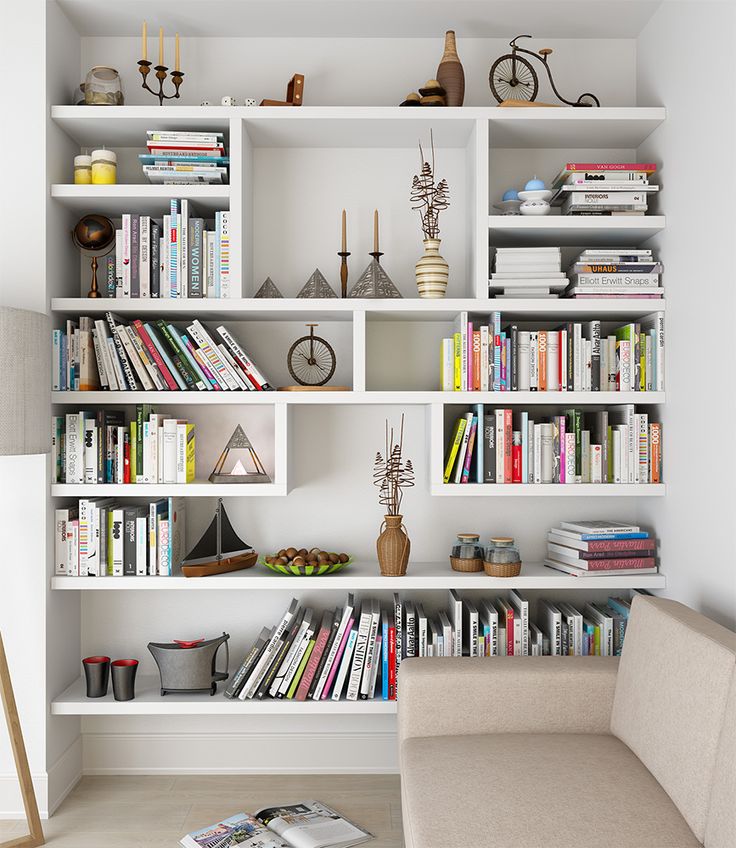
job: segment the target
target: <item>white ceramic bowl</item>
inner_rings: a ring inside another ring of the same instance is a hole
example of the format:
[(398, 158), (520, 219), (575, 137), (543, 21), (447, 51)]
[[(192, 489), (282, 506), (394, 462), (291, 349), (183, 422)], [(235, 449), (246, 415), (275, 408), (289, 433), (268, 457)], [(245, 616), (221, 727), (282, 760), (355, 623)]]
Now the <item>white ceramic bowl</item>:
[(533, 201), (537, 200), (548, 201), (552, 196), (552, 192), (549, 190), (534, 190), (532, 191), (522, 191), (518, 192), (519, 198), (523, 201)]

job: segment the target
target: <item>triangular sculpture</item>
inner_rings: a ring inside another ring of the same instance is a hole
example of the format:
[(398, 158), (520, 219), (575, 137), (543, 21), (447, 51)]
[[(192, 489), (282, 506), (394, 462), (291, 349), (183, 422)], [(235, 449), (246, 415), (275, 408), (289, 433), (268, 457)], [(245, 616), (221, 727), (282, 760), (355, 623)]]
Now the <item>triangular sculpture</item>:
[(299, 298), (337, 298), (336, 294), (318, 268), (317, 267), (297, 296)]
[(240, 538), (232, 526), (223, 505), (222, 499), (218, 499), (217, 509), (210, 525), (182, 563), (182, 573), (188, 577), (199, 577), (245, 569), (255, 564), (257, 556), (253, 548)]
[[(238, 424), (218, 460), (209, 480), (214, 483), (270, 483), (271, 481), (256, 452), (241, 426)], [(249, 466), (253, 470), (248, 470)]]
[(374, 258), (358, 279), (348, 294), (349, 298), (402, 298), (401, 294), (378, 261)]
[(254, 296), (256, 298), (283, 298), (282, 294), (273, 282), (270, 277), (267, 277), (263, 284), (258, 290)]

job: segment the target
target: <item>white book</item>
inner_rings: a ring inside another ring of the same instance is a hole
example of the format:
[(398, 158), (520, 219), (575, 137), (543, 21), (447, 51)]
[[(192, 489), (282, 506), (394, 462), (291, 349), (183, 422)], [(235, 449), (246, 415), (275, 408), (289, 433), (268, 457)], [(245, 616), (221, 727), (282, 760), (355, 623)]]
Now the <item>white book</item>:
[(171, 231), (171, 217), (169, 213), (163, 216), (161, 241), (162, 245), (160, 249), (161, 258), (160, 295), (162, 299), (171, 299), (171, 241), (170, 237)]
[[(487, 324), (481, 324), (480, 329), (480, 339), (481, 343), (480, 360), (480, 391), (489, 391), (489, 383), (490, 371), (489, 367), (490, 359), (490, 331)], [(454, 352), (451, 352), (453, 366), (454, 368)], [(453, 340), (449, 340), (452, 346)]]
[(561, 613), (558, 607), (550, 602), (545, 600), (540, 600), (538, 610), (542, 625), (550, 640), (550, 654), (556, 656), (561, 654)]
[(403, 655), (404, 645), (404, 638), (403, 627), (404, 623), (403, 606), (398, 593), (393, 593), (395, 639), (395, 671), (396, 679), (398, 679), (398, 672)]
[(573, 323), (573, 391), (583, 391), (583, 349), (582, 326), (580, 323)]
[(279, 649), (292, 620), (297, 612), (299, 604), (296, 599), (292, 598), (279, 623), (275, 629), (262, 654), (252, 670), (238, 696), (241, 701), (247, 698), (252, 698), (266, 674)]
[(599, 444), (590, 444), (590, 482), (594, 484), (599, 484), (603, 482), (602, 475), (602, 446)]
[(67, 484), (79, 484), (84, 482), (84, 414), (68, 413), (66, 417), (65, 426), (65, 479)]
[(553, 483), (554, 461), (553, 426), (551, 423), (544, 423), (540, 425), (540, 477), (539, 483)]
[(363, 600), (358, 627), (358, 631), (346, 696), (348, 700), (357, 701), (359, 696), (361, 680), (366, 662), (366, 656), (368, 648), (368, 644), (373, 617), (372, 602)]
[(536, 468), (534, 450), (534, 443), (535, 423), (533, 419), (528, 420), (527, 437), (527, 447), (526, 445), (528, 468), (528, 477), (526, 481), (522, 481), (530, 484), (535, 482)]
[(583, 652), (583, 615), (571, 605), (563, 602), (555, 604), (567, 621), (568, 631), (569, 655), (582, 656)]
[(147, 576), (147, 519), (145, 514), (136, 517), (136, 576)]
[(289, 663), (283, 673), (276, 693), (276, 697), (282, 699), (286, 696), (290, 688), (295, 675), (297, 672), (310, 643), (314, 638), (317, 625), (313, 620), (313, 610), (309, 607), (305, 612), (300, 630), (300, 634), (295, 641), (296, 649), (293, 654)]
[(533, 656), (543, 656), (543, 636), (542, 632), (537, 625), (530, 621), (530, 654)]
[(439, 610), (438, 614), (439, 622), (439, 633), (442, 639), (442, 656), (456, 656), (454, 642), (454, 630), (447, 613), (443, 610)]
[(179, 260), (179, 296), (185, 298), (189, 296), (189, 275), (188, 260), (189, 248), (188, 244), (189, 240), (189, 199), (183, 199), (180, 201), (181, 207), (181, 212), (179, 216), (178, 248)]
[(473, 413), (465, 413), (466, 425), (463, 434), (461, 443), (459, 447), (455, 466), (453, 482), (458, 485), (461, 481), (465, 458), (468, 446)]
[(151, 292), (151, 220), (150, 216), (141, 215), (139, 221), (139, 289), (141, 298), (150, 298)]
[(112, 565), (112, 577), (122, 577), (124, 573), (124, 511), (122, 507), (117, 507), (111, 510), (112, 516), (110, 529), (111, 537)]
[(511, 590), (509, 594), (509, 602), (514, 607), (515, 615), (514, 619), (516, 624), (517, 616), (520, 623), (520, 629), (521, 653), (524, 657), (529, 655), (529, 602), (516, 590)]
[(220, 216), (221, 223), (220, 230), (220, 239), (219, 252), (220, 266), (219, 270), (220, 280), (220, 296), (223, 298), (229, 298), (233, 297), (232, 282), (230, 268), (230, 212), (224, 209)]
[[(533, 483), (538, 484), (543, 482), (542, 478), (543, 474), (542, 469), (542, 424), (534, 424), (532, 449), (534, 473)], [(548, 466), (548, 470), (551, 478), (551, 466)]]
[(547, 332), (547, 372), (546, 377), (547, 391), (560, 391), (560, 332), (551, 330)]
[(612, 448), (613, 458), (612, 462), (613, 468), (614, 483), (623, 483), (622, 477), (621, 438), (622, 436), (621, 431), (617, 425), (612, 431)]
[(331, 697), (335, 701), (339, 701), (341, 697), (347, 677), (353, 655), (358, 633), (357, 628), (353, 627), (350, 632), (335, 680)]
[(539, 335), (537, 331), (530, 331), (529, 336), (529, 390), (534, 391), (538, 391), (539, 381), (539, 357), (538, 350), (539, 344), (538, 339)]
[(173, 418), (163, 420), (162, 482), (165, 484), (175, 484), (179, 482), (177, 472), (177, 434), (178, 420)]
[(368, 692), (367, 697), (372, 700), (375, 696), (375, 690), (378, 677), (378, 671), (381, 664), (382, 633), (378, 632), (373, 649), (372, 661), (369, 672)]
[(576, 466), (575, 455), (576, 449), (575, 434), (572, 432), (565, 432), (565, 484), (575, 484), (576, 480), (575, 470)]
[(635, 416), (637, 421), (638, 431), (637, 445), (638, 449), (638, 463), (636, 463), (638, 474), (636, 477), (636, 482), (646, 484), (650, 482), (649, 453), (650, 455), (648, 414), (642, 413)]
[(473, 602), (467, 599), (463, 599), (463, 633), (468, 635), (465, 636), (468, 649), (468, 656), (472, 657), (476, 657), (484, 655), (480, 651), (479, 611)]
[(78, 519), (72, 519), (67, 525), (67, 558), (68, 572), (69, 576), (80, 576), (79, 561), (79, 524)]
[(453, 656), (462, 656), (463, 644), (463, 603), (456, 590), (449, 590), (448, 599), (449, 619), (452, 629), (451, 649), (447, 654)]
[(519, 391), (529, 391), (531, 383), (530, 338), (530, 331), (519, 330), (517, 334), (517, 387)]
[(428, 621), (422, 604), (417, 602), (416, 606), (417, 628), (417, 656), (422, 657), (427, 656), (428, 632)]
[(83, 482), (87, 484), (96, 484), (98, 477), (98, 430), (95, 418), (88, 418), (84, 420), (84, 437), (83, 444), (84, 470), (83, 474), (84, 478)]
[(505, 440), (504, 411), (496, 409), (495, 412), (495, 440), (496, 450), (495, 454), (496, 460), (496, 470), (495, 483), (500, 484), (505, 484), (505, 463), (504, 459), (505, 453)]
[(467, 377), (469, 349), (468, 328), (468, 311), (461, 311), (456, 319), (454, 327), (454, 332), (459, 332), (461, 337), (461, 391), (468, 391)]
[(331, 645), (313, 696), (314, 700), (320, 699), (336, 657), (348, 627), (352, 619), (355, 605), (354, 596), (349, 594), (344, 605), (337, 631)]
[(488, 651), (487, 656), (499, 656), (499, 624), (498, 611), (491, 602), (485, 601), (481, 601), (483, 626), (488, 626), (489, 630)]
[(117, 389), (124, 391), (128, 389), (128, 385), (126, 381), (121, 362), (117, 353), (113, 339), (107, 336), (106, 341), (107, 349), (109, 353), (109, 360), (111, 363), (111, 367), (114, 373), (117, 385)]
[(559, 339), (558, 343), (560, 352), (560, 391), (568, 391), (567, 379), (568, 369), (568, 334), (567, 330), (561, 330), (559, 333)]
[(71, 561), (71, 554), (69, 538), (72, 531), (71, 522), (77, 519), (78, 511), (76, 507), (55, 509), (55, 566), (54, 573), (58, 576), (74, 576), (75, 570)]
[(371, 621), (368, 636), (363, 672), (361, 677), (359, 693), (361, 699), (365, 699), (369, 697), (373, 666), (378, 659), (376, 651), (376, 647), (381, 617), (380, 603), (376, 601), (371, 601)]
[(453, 391), (454, 387), (454, 340), (446, 338), (442, 340), (441, 362), (442, 364), (441, 371), (441, 391)]
[(418, 656), (417, 619), (415, 606), (413, 602), (407, 601), (404, 606), (404, 615), (406, 628), (405, 651), (406, 658), (414, 657)]
[(134, 371), (144, 390), (149, 391), (154, 390), (154, 384), (138, 352), (138, 348), (134, 345), (130, 334), (132, 333), (137, 336), (134, 329), (126, 325), (118, 324), (115, 328), (114, 332), (118, 336), (132, 366)]

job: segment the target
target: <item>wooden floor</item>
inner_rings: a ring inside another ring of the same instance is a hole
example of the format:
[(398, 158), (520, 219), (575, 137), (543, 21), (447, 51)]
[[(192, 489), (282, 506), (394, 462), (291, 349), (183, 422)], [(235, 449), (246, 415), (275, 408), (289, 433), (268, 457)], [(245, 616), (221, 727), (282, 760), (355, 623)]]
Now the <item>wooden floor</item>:
[[(204, 827), (237, 812), (251, 812), (260, 807), (276, 803), (315, 799), (323, 801), (375, 835), (376, 839), (367, 844), (375, 848), (402, 848), (399, 779), (398, 775), (272, 775), (264, 776), (236, 775), (232, 776), (109, 776), (83, 778), (52, 818), (43, 823), (48, 845), (58, 848), (175, 848), (185, 833)], [(0, 842), (25, 833), (25, 823), (0, 821)]]

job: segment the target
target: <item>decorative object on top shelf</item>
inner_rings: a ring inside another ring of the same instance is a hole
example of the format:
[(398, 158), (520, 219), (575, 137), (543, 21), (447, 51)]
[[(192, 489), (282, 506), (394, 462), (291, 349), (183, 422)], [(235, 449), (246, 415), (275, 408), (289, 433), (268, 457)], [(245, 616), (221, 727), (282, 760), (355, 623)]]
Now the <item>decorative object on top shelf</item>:
[(175, 34), (175, 68), (172, 72), (171, 77), (174, 87), (174, 94), (164, 94), (164, 86), (169, 68), (164, 65), (164, 32), (163, 27), (159, 28), (159, 57), (158, 64), (153, 68), (158, 82), (158, 92), (150, 87), (147, 80), (152, 64), (147, 58), (147, 24), (144, 20), (142, 31), (142, 57), (138, 62), (139, 70), (142, 77), (142, 87), (160, 99), (158, 104), (163, 105), (165, 100), (181, 98), (179, 91), (182, 83), (184, 74), (181, 70), (179, 33)]
[(431, 164), (425, 160), (421, 142), (419, 145), (421, 168), (420, 174), (413, 177), (410, 197), (412, 209), (420, 211), (421, 224), (424, 235), (425, 254), (416, 264), (416, 279), (420, 297), (433, 298), (440, 298), (445, 296), (449, 277), (449, 265), (439, 253), (441, 241), (439, 237), (439, 214), (450, 206), (449, 188), (445, 178), (436, 183), (435, 154), (432, 130), (430, 133), (431, 155)]
[(379, 223), (378, 210), (374, 210), (374, 232), (373, 251), (369, 254), (374, 258), (360, 276), (349, 293), (350, 298), (402, 298), (401, 294), (386, 272), (380, 264), (380, 258), (383, 254), (379, 249)]
[(484, 551), (479, 542), (481, 535), (472, 533), (458, 533), (456, 542), (451, 549), (450, 560), (451, 568), (455, 571), (466, 573), (475, 573), (483, 571)]
[(321, 576), (337, 572), (353, 562), (353, 558), (345, 553), (328, 552), (317, 547), (308, 550), (304, 548), (297, 550), (294, 546), (279, 551), (271, 556), (262, 557), (260, 561), (262, 565), (280, 574), (295, 576)]
[(92, 257), (91, 266), (92, 274), (90, 288), (87, 297), (92, 298), (97, 298), (101, 297), (98, 287), (97, 275), (98, 257), (106, 255), (114, 248), (116, 235), (113, 223), (105, 216), (98, 214), (88, 214), (79, 219), (72, 232), (72, 239), (76, 247), (83, 255)]
[(268, 276), (254, 296), (256, 298), (283, 298), (282, 294), (278, 288)]
[(446, 105), (452, 107), (461, 107), (464, 101), (465, 85), (464, 69), (457, 53), (455, 32), (449, 29), (445, 35), (444, 51), (437, 72), (437, 79), (446, 92), (445, 97)]
[(135, 699), (135, 681), (137, 672), (139, 665), (139, 661), (135, 659), (121, 659), (111, 662), (111, 670), (113, 689), (113, 696), (115, 701), (129, 701)]
[(308, 280), (297, 295), (298, 298), (337, 298), (336, 294), (320, 270), (317, 267)]
[(373, 484), (379, 488), (379, 502), (385, 509), (385, 516), (377, 542), (377, 553), (381, 575), (386, 576), (402, 576), (406, 574), (410, 550), (410, 542), (404, 526), (401, 511), (404, 490), (414, 485), (415, 477), (411, 459), (403, 460), (404, 415), (402, 413), (398, 441), (394, 441), (394, 431), (386, 419), (385, 442), (385, 453), (378, 452), (374, 460)]
[(293, 343), (287, 355), (287, 364), (289, 372), (293, 378), (301, 387), (322, 387), (333, 377), (336, 366), (336, 358), (333, 348), (326, 340), (314, 335), (314, 328), (320, 325), (314, 323), (304, 325), (309, 327), (309, 335), (301, 337)]
[(549, 200), (552, 196), (552, 192), (547, 189), (545, 183), (535, 176), (533, 179), (529, 180), (525, 185), (524, 191), (519, 192), (518, 196), (522, 202), (519, 209), (521, 215), (543, 216), (549, 214), (551, 209)]
[(124, 100), (121, 79), (116, 69), (104, 66), (95, 66), (88, 72), (84, 83), (80, 84), (80, 88), (84, 93), (84, 105), (99, 106), (119, 106), (124, 105)]
[(253, 107), (257, 106), (257, 102), (256, 99), (252, 98), (245, 98), (244, 101), (243, 105), (246, 107)]
[(229, 96), (223, 96), (221, 99), (220, 105), (226, 107), (234, 107), (238, 105), (236, 98)]
[[(209, 481), (213, 483), (270, 483), (271, 479), (267, 473), (251, 443), (240, 424), (238, 424), (233, 432), (209, 477)], [(251, 466), (253, 470), (248, 470), (247, 465)]]
[(489, 576), (502, 578), (515, 577), (520, 574), (522, 565), (520, 555), (512, 537), (492, 537), (486, 550), (483, 565), (485, 571)]
[(263, 99), (260, 104), (262, 106), (300, 106), (303, 104), (304, 84), (304, 75), (300, 74), (295, 74), (288, 83), (286, 98), (284, 101)]
[(222, 499), (219, 498), (215, 514), (209, 526), (197, 543), (182, 562), (182, 572), (185, 577), (203, 577), (251, 568), (256, 562), (257, 554), (253, 548), (240, 538), (232, 526), (225, 510)]
[(531, 63), (518, 54), (523, 53), (541, 62), (545, 68), (552, 90), (559, 100), (567, 105), (583, 107), (600, 106), (600, 102), (596, 96), (587, 92), (580, 95), (576, 101), (567, 100), (560, 94), (555, 85), (547, 57), (554, 52), (549, 48), (543, 48), (536, 53), (520, 47), (515, 43), (521, 38), (531, 38), (531, 35), (518, 35), (508, 44), (512, 49), (511, 53), (502, 55), (492, 65), (489, 75), (489, 83), (493, 96), (502, 105), (515, 105), (520, 101), (533, 102), (536, 98), (539, 86), (538, 77)]
[(520, 211), (521, 202), (518, 191), (512, 188), (508, 188), (504, 193), (500, 202), (494, 204), (494, 208), (502, 212), (503, 215), (520, 215)]
[[(211, 696), (216, 695), (217, 683), (228, 679), (229, 653), (229, 634), (223, 632), (222, 636), (206, 641), (187, 642), (175, 641), (171, 643), (149, 643), (148, 647), (159, 669), (161, 681), (161, 696), (171, 693), (209, 692)], [(226, 654), (224, 671), (216, 671), (217, 652), (224, 643)]]
[(438, 107), (446, 105), (446, 92), (438, 80), (434, 79), (426, 80), (425, 85), (418, 90), (421, 97), (419, 105), (423, 106)]

